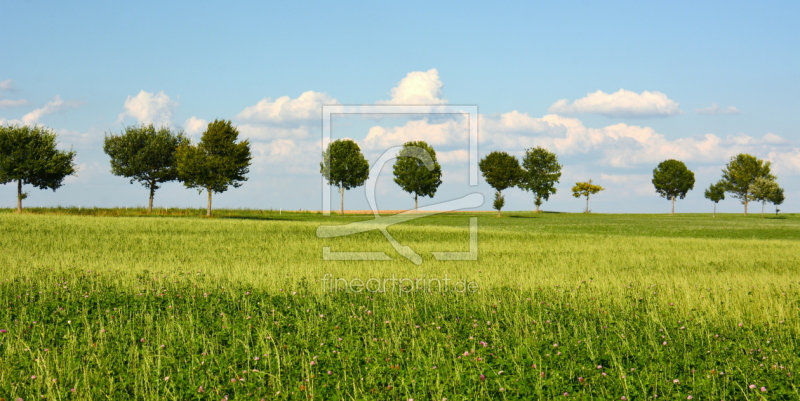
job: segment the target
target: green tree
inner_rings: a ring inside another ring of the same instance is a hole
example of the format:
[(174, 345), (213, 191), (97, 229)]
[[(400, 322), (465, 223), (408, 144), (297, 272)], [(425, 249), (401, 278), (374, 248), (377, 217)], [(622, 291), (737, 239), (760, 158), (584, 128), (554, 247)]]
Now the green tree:
[(340, 196), (340, 213), (344, 215), (344, 191), (364, 185), (369, 175), (369, 164), (362, 153), (357, 143), (349, 139), (342, 139), (330, 142), (327, 148), (323, 153), (323, 162), (320, 163), (320, 170), (323, 176), (330, 185), (335, 185), (339, 188)]
[(238, 129), (228, 120), (215, 120), (209, 124), (200, 141), (197, 145), (189, 144), (179, 147), (177, 153), (177, 162), (179, 179), (189, 188), (196, 188), (201, 194), (204, 189), (208, 193), (207, 216), (211, 216), (212, 202), (212, 193), (221, 193), (226, 191), (230, 185), (235, 188), (239, 187), (248, 179), (244, 176), (248, 173), (251, 159), (250, 144), (248, 140), (238, 142)]
[(769, 202), (775, 205), (776, 209), (776, 216), (777, 216), (780, 209), (777, 207), (780, 205), (784, 202), (785, 198), (784, 192), (783, 188), (778, 188), (772, 193), (768, 199)]
[(497, 151), (493, 151), (484, 157), (479, 163), (479, 167), (485, 180), (490, 186), (496, 190), (495, 196), (494, 207), (498, 212), (498, 217), (501, 217), (501, 210), (504, 205), (504, 198), (502, 191), (513, 186), (517, 185), (522, 172), (520, 165), (516, 157), (505, 152)]
[(744, 215), (747, 216), (748, 206), (749, 202), (753, 200), (751, 189), (751, 185), (759, 178), (776, 179), (770, 172), (771, 163), (768, 161), (764, 161), (748, 154), (740, 154), (732, 158), (722, 171), (723, 175), (722, 180), (725, 184), (725, 191), (731, 193), (733, 198), (740, 199), (744, 207)]
[(694, 173), (687, 168), (685, 164), (681, 161), (670, 159), (662, 162), (653, 170), (653, 177), (652, 182), (657, 193), (661, 196), (671, 201), (671, 214), (674, 215), (674, 207), (676, 198), (684, 199), (688, 191), (692, 190), (695, 182)]
[(762, 203), (761, 217), (764, 218), (764, 209), (766, 204), (773, 196), (777, 191), (783, 192), (782, 190), (774, 179), (759, 177), (751, 184), (750, 191), (753, 201), (758, 201)]
[(441, 183), (441, 167), (437, 162), (435, 150), (424, 141), (411, 141), (404, 144), (398, 155), (393, 167), (394, 181), (400, 186), (403, 191), (414, 194), (415, 207), (415, 211), (418, 210), (418, 197), (421, 196), (433, 197)]
[(182, 132), (172, 132), (167, 126), (156, 130), (152, 124), (137, 126), (128, 126), (118, 135), (105, 135), (103, 150), (110, 157), (111, 171), (114, 175), (130, 178), (130, 183), (138, 182), (149, 189), (148, 213), (152, 212), (155, 191), (164, 183), (177, 180), (178, 174), (176, 155), (177, 150), (180, 146), (188, 144), (188, 140)]
[(57, 150), (57, 135), (50, 129), (38, 126), (0, 126), (0, 184), (17, 181), (17, 212), (22, 213), (22, 200), (26, 198), (28, 194), (22, 191), (23, 185), (28, 184), (40, 189), (50, 189), (54, 191), (63, 185), (63, 181), (66, 176), (75, 174), (76, 168), (74, 163), (75, 151)]
[(718, 183), (711, 184), (709, 188), (705, 190), (704, 194), (705, 198), (711, 200), (714, 204), (714, 208), (713, 217), (715, 217), (717, 203), (725, 199), (725, 183), (721, 181), (717, 182)]
[(534, 196), (535, 212), (539, 212), (541, 204), (548, 199), (550, 195), (556, 193), (556, 189), (554, 185), (559, 182), (562, 167), (558, 162), (557, 156), (553, 153), (542, 147), (535, 147), (527, 150), (522, 162), (522, 173), (518, 184), (521, 189), (532, 192)]
[(590, 196), (606, 189), (602, 187), (593, 184), (591, 179), (587, 182), (580, 182), (576, 183), (576, 185), (572, 187), (573, 196), (577, 198), (584, 196), (586, 197), (586, 204), (585, 213), (589, 213), (589, 200)]

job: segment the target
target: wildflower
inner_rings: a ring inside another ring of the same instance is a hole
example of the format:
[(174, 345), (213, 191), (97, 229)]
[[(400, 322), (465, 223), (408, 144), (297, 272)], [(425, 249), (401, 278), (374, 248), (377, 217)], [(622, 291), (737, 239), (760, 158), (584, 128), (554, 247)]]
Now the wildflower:
[(33, 375), (31, 377), (32, 381), (33, 380), (37, 379), (37, 376)]
[(674, 378), (673, 383), (678, 384), (680, 383), (680, 380), (679, 379), (675, 379)]
[(505, 372), (503, 371), (502, 370), (498, 372), (498, 375), (501, 375)]
[(310, 360), (310, 364), (311, 366), (316, 365), (316, 361), (312, 360), (311, 362)]
[(164, 378), (164, 381), (168, 381), (170, 378), (171, 377), (167, 376)]
[(568, 392), (564, 392), (563, 395), (564, 396), (566, 397), (570, 395), (569, 394)]
[(579, 383), (585, 383), (585, 379), (582, 377), (578, 377), (578, 379), (577, 379)]
[(694, 398), (693, 397), (692, 395), (688, 395), (690, 396), (686, 396), (688, 397), (686, 398), (690, 400)]
[(604, 367), (602, 365), (598, 365), (597, 368), (597, 369), (601, 369)]
[(257, 361), (261, 358), (258, 357), (254, 357), (254, 360)]
[(498, 390), (502, 392), (506, 390), (502, 387)]
[(486, 380), (486, 376), (482, 374), (481, 373), (480, 377), (479, 377), (482, 382)]
[(4, 334), (8, 332), (7, 331), (6, 329), (0, 329), (0, 334)]
[(327, 372), (328, 375), (332, 375), (333, 372), (329, 370)]
[(624, 401), (627, 400), (626, 396), (623, 396), (619, 399)]
[(206, 390), (202, 387), (204, 386), (200, 386), (197, 391), (199, 392), (197, 393), (202, 393)]
[(767, 390), (767, 388), (765, 387), (761, 387), (760, 390), (762, 392), (766, 392)]
[(750, 389), (755, 389), (756, 387), (756, 385), (752, 384), (750, 385), (749, 386)]

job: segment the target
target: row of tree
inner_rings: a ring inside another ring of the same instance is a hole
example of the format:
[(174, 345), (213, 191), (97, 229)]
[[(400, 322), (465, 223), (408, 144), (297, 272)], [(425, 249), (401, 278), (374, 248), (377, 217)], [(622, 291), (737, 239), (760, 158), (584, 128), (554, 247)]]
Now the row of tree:
[[(238, 141), (238, 130), (230, 121), (216, 120), (208, 125), (199, 143), (194, 144), (181, 132), (164, 128), (156, 129), (152, 124), (126, 127), (120, 134), (106, 134), (103, 149), (110, 158), (112, 174), (129, 178), (131, 183), (138, 182), (149, 189), (148, 213), (152, 211), (155, 192), (163, 183), (179, 180), (187, 187), (208, 192), (207, 215), (211, 216), (212, 194), (224, 192), (230, 187), (239, 187), (247, 178), (251, 157), (249, 141)], [(56, 135), (52, 130), (37, 126), (1, 126), (0, 131), (0, 183), (18, 182), (17, 211), (22, 212), (22, 200), (28, 196), (21, 188), (28, 184), (38, 188), (55, 190), (61, 186), (65, 178), (76, 173), (75, 152), (57, 149)]]
[[(480, 160), (479, 167), (485, 180), (495, 191), (493, 206), (500, 213), (505, 204), (504, 190), (514, 187), (533, 193), (535, 212), (540, 212), (540, 206), (556, 191), (555, 184), (559, 183), (562, 167), (555, 154), (542, 147), (526, 149), (522, 163), (514, 156), (502, 151), (493, 151)], [(767, 201), (779, 206), (784, 200), (784, 191), (777, 183), (777, 179), (771, 172), (770, 163), (747, 154), (739, 154), (731, 159), (724, 169), (722, 179), (705, 190), (705, 197), (714, 203), (714, 217), (716, 212), (716, 204), (725, 198), (725, 193), (730, 193), (733, 197), (742, 201), (746, 216), (749, 203), (755, 201), (762, 202), (762, 217)], [(425, 142), (406, 142), (397, 155), (394, 167), (394, 181), (405, 191), (413, 194), (416, 211), (419, 196), (433, 197), (441, 181), (441, 169), (437, 162), (435, 150)], [(364, 184), (369, 175), (369, 164), (356, 143), (348, 138), (331, 142), (323, 154), (323, 161), (320, 165), (321, 172), (330, 184), (338, 187), (341, 196), (340, 211), (344, 214), (344, 191)], [(694, 173), (681, 161), (670, 159), (662, 162), (654, 169), (652, 182), (657, 194), (671, 201), (671, 212), (674, 216), (676, 199), (683, 199), (695, 184)], [(586, 197), (585, 212), (589, 212), (589, 197), (606, 189), (589, 182), (578, 182), (572, 188), (573, 197)]]
[[(106, 134), (104, 142), (104, 152), (109, 155), (112, 173), (140, 183), (149, 190), (148, 212), (152, 211), (155, 192), (164, 183), (178, 180), (187, 187), (208, 192), (207, 215), (211, 216), (212, 194), (224, 192), (230, 187), (239, 187), (246, 179), (252, 157), (248, 140), (238, 141), (239, 130), (228, 120), (216, 120), (208, 124), (199, 143), (193, 144), (182, 132), (163, 127), (157, 130), (152, 124), (126, 127), (120, 134)], [(22, 211), (22, 200), (27, 197), (22, 185), (55, 190), (62, 185), (65, 177), (76, 173), (75, 152), (57, 149), (56, 135), (52, 130), (38, 126), (0, 126), (0, 184), (17, 183), (17, 210)], [(502, 151), (493, 151), (480, 160), (479, 167), (485, 180), (496, 191), (493, 204), (499, 215), (505, 203), (504, 190), (514, 187), (533, 193), (535, 211), (556, 192), (555, 184), (559, 183), (562, 167), (555, 154), (541, 147), (527, 149), (521, 163), (514, 156)], [(784, 192), (771, 172), (771, 163), (747, 154), (739, 154), (731, 159), (722, 172), (722, 178), (705, 190), (705, 197), (716, 204), (728, 193), (743, 203), (746, 216), (749, 202), (762, 202), (762, 217), (766, 203), (783, 204)], [(406, 142), (398, 153), (393, 167), (394, 181), (403, 191), (413, 194), (416, 211), (419, 197), (433, 197), (441, 184), (442, 171), (433, 148), (424, 141)], [(348, 139), (332, 141), (324, 151), (320, 171), (330, 184), (338, 187), (341, 196), (340, 211), (344, 213), (344, 191), (364, 185), (369, 176), (369, 164), (357, 143)], [(654, 169), (652, 182), (658, 194), (671, 201), (673, 215), (675, 199), (683, 199), (695, 184), (694, 173), (681, 161), (670, 159), (661, 163)], [(589, 181), (576, 183), (572, 188), (572, 196), (586, 198), (585, 212), (589, 212), (589, 197), (605, 189)]]

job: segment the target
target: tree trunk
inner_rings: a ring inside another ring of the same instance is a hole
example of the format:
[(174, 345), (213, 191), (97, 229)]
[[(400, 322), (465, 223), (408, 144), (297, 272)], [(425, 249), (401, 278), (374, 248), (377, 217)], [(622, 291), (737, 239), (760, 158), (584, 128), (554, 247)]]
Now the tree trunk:
[(418, 212), (418, 196), (415, 192), (415, 198), (414, 196), (415, 204), (415, 209), (414, 207), (415, 212)]
[(671, 198), (671, 214), (673, 217), (675, 213), (674, 212), (675, 198), (673, 195)]
[(718, 203), (714, 202), (714, 209), (712, 217), (715, 217), (716, 211), (716, 204)]
[(540, 207), (541, 199), (540, 197), (536, 197), (535, 204), (536, 208), (535, 213), (539, 213), (540, 211)]
[(340, 197), (340, 214), (343, 215), (344, 215), (344, 187), (342, 186), (339, 187)]
[(18, 191), (17, 208), (16, 212), (21, 214), (22, 210), (22, 181), (18, 179)]
[(747, 216), (748, 208), (748, 202), (745, 198), (744, 203), (744, 216)]
[(764, 218), (764, 210), (766, 202), (767, 201), (763, 201), (762, 204), (762, 206), (761, 217)]
[(207, 215), (205, 216), (209, 217), (211, 216), (212, 204), (212, 192), (210, 188), (207, 188), (208, 197), (207, 210)]
[(498, 219), (499, 218), (501, 217), (501, 212), (502, 211), (498, 210), (497, 215)]
[(587, 195), (586, 204), (586, 206), (585, 213), (589, 213), (589, 195)]
[(148, 214), (152, 213), (153, 202), (155, 189), (154, 190), (155, 183), (151, 181), (150, 186), (150, 193), (148, 207), (148, 211), (147, 209)]

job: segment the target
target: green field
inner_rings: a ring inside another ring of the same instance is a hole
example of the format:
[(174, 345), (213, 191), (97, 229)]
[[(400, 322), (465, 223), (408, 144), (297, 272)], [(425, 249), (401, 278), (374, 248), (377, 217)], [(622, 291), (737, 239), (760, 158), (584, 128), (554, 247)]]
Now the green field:
[[(366, 216), (324, 217), (317, 214), (238, 210), (216, 211), (217, 218), (200, 218), (201, 210), (167, 210), (153, 216), (126, 209), (31, 209), (22, 215), (0, 211), (0, 398), (15, 399), (310, 399), (468, 400), (479, 399), (614, 399), (779, 400), (800, 398), (797, 377), (800, 358), (800, 215), (760, 216), (720, 215), (627, 215), (506, 213), (500, 220), (491, 213), (479, 213), (479, 252), (478, 261), (435, 261), (430, 251), (468, 251), (468, 213), (421, 218), (389, 229), (394, 237), (423, 256), (424, 262), (418, 266), (399, 256), (378, 231), (329, 240), (315, 237), (317, 226), (370, 219)], [(385, 292), (330, 290), (323, 277), (347, 279), (445, 279), (476, 283), (475, 292), (428, 287), (389, 286)], [(335, 251), (384, 251), (393, 261), (322, 261), (324, 245)]]

